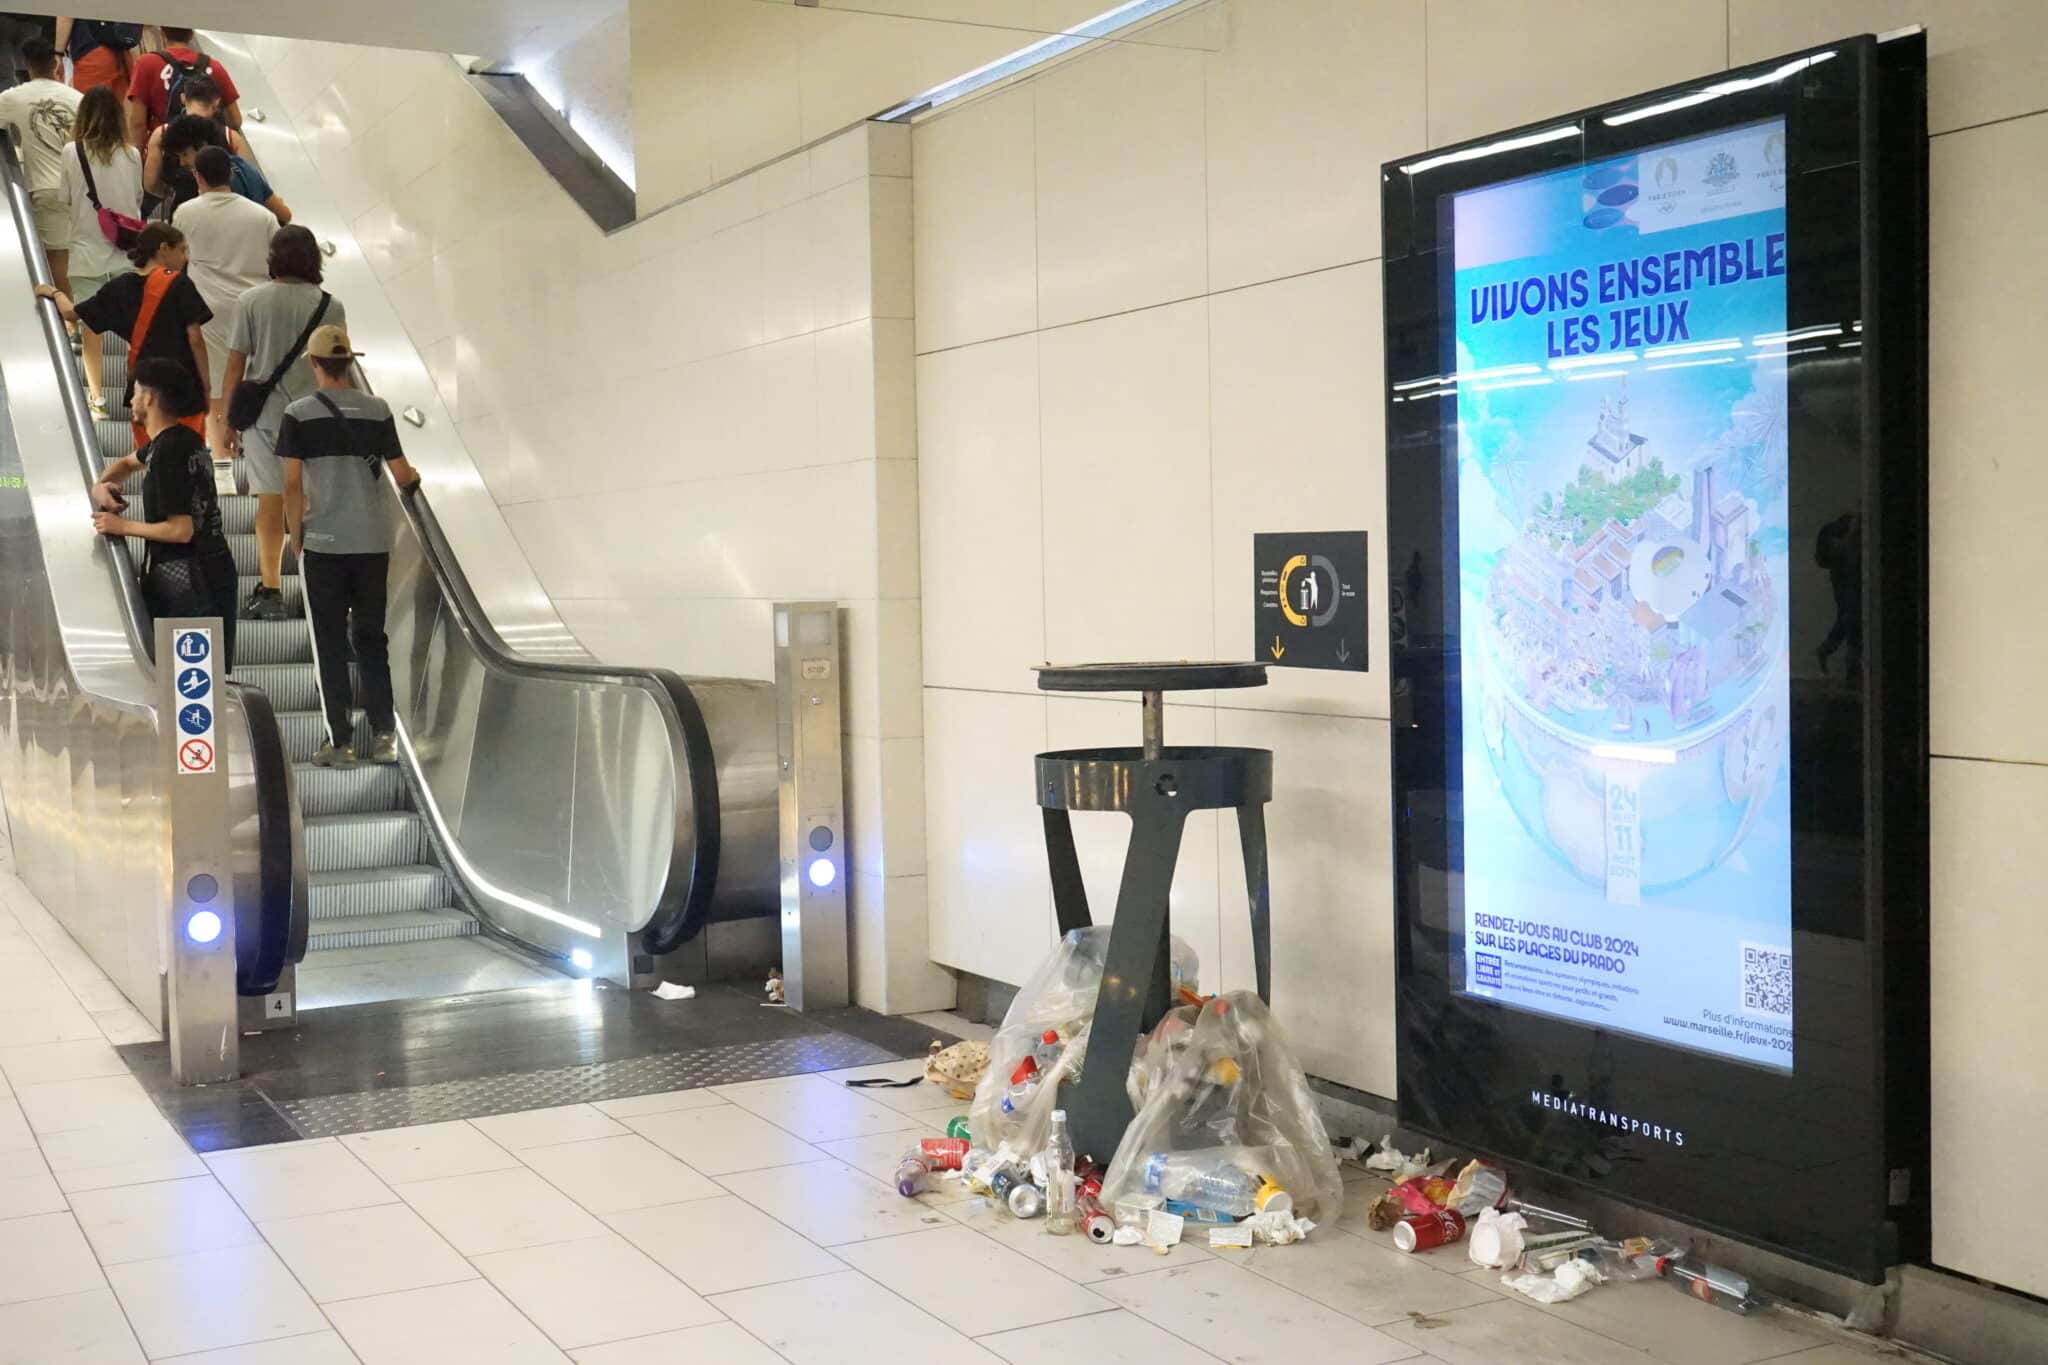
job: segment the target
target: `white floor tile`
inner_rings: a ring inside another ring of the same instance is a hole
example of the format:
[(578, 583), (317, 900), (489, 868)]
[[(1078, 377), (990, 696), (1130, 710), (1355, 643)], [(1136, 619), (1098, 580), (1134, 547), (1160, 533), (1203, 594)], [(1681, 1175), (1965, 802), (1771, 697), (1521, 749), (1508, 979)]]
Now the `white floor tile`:
[(411, 1183), (398, 1187), (404, 1199), (466, 1256), (599, 1236), (604, 1225), (531, 1171), (521, 1169), (486, 1172)]
[(731, 1323), (721, 1323), (572, 1351), (572, 1358), (581, 1365), (677, 1365), (681, 1362), (702, 1362), (719, 1365), (788, 1365), (783, 1358)]
[(73, 1294), (104, 1287), (105, 1281), (90, 1248), (70, 1213), (55, 1213), (0, 1220), (0, 1304)]
[(32, 1150), (9, 1152), (0, 1158), (0, 1220), (59, 1212), (68, 1207), (66, 1198), (48, 1169), (39, 1152)]
[(1206, 1263), (1117, 1278), (1092, 1286), (1102, 1296), (1238, 1365), (1289, 1365), (1304, 1360), (1340, 1360), (1368, 1365), (1411, 1357), (1419, 1345), (1397, 1340), (1245, 1270), (1213, 1258)]
[(68, 1006), (0, 1009), (0, 1047), (10, 1048), (53, 1042), (101, 1039), (101, 1032), (89, 1014), (76, 1004)]
[(571, 1105), (477, 1119), (471, 1121), (483, 1134), (504, 1148), (515, 1151), (542, 1145), (620, 1135), (626, 1130), (590, 1105)]
[(37, 1139), (21, 1110), (17, 1101), (10, 1095), (0, 1097), (0, 1154), (36, 1150)]
[(979, 1343), (1013, 1365), (1071, 1365), (1078, 1353), (1077, 1346), (1084, 1344), (1088, 1365), (1160, 1365), (1161, 1361), (1182, 1365), (1200, 1365), (1217, 1359), (1157, 1326), (1124, 1310), (1113, 1310), (1069, 1323), (1063, 1330), (1045, 1331), (1029, 1328), (983, 1337)]
[(96, 1038), (87, 1040), (42, 1044), (0, 1050), (0, 1070), (15, 1087), (58, 1081), (130, 1074), (126, 1066), (112, 1046)]
[[(927, 1123), (918, 1128), (815, 1144), (818, 1149), (866, 1175), (893, 1187), (896, 1169), (905, 1155), (914, 1150), (922, 1138), (943, 1137), (942, 1128)], [(967, 1192), (959, 1182), (939, 1180), (922, 1198), (924, 1202), (939, 1203), (966, 1197)]]
[(1083, 1234), (1056, 1237), (1045, 1233), (1043, 1220), (1018, 1220), (980, 1195), (969, 1195), (962, 1201), (942, 1206), (947, 1216), (1075, 1282), (1088, 1283), (1128, 1275), (1147, 1274), (1167, 1267), (1189, 1265), (1210, 1259), (1212, 1254), (1191, 1237), (1162, 1256), (1146, 1247), (1122, 1247), (1094, 1243)]
[(1387, 1246), (1337, 1232), (1318, 1231), (1307, 1242), (1283, 1247), (1263, 1247), (1243, 1252), (1219, 1252), (1215, 1255), (1371, 1326), (1408, 1321), (1412, 1313), (1429, 1314), (1488, 1303), (1497, 1295), (1445, 1270), (1469, 1269), (1469, 1260), (1448, 1260), (1448, 1252), (1427, 1257), (1404, 1254)]
[(173, 1358), (165, 1365), (357, 1365), (357, 1358), (338, 1335), (330, 1330), (317, 1333), (231, 1347)]
[(597, 1238), (477, 1257), (476, 1264), (500, 1291), (559, 1345), (568, 1349), (719, 1322), (723, 1316), (656, 1263), (614, 1233)]
[(262, 1239), (225, 1190), (210, 1175), (194, 1178), (82, 1192), (71, 1197), (71, 1208), (102, 1264), (108, 1265), (249, 1244)]
[(30, 1084), (15, 1084), (16, 1096), (32, 1128), (40, 1135), (73, 1130), (123, 1126), (131, 1123), (158, 1120), (160, 1113), (138, 1081), (126, 1074)]
[(421, 1365), (449, 1361), (487, 1362), (491, 1365), (536, 1365), (567, 1360), (524, 1315), (486, 1282), (478, 1280), (336, 1303), (327, 1312), (364, 1365)]
[(268, 1246), (254, 1244), (112, 1266), (107, 1275), (146, 1353), (156, 1358), (315, 1332), (327, 1326), (320, 1313)]
[(904, 1200), (896, 1191), (854, 1171), (839, 1162), (829, 1161), (724, 1175), (719, 1183), (819, 1245), (827, 1247), (946, 1225), (945, 1215), (913, 1200)]
[(1101, 1312), (1110, 1307), (1102, 1298), (1069, 1279), (965, 1227), (952, 1226), (844, 1247), (838, 1254), (851, 1265), (971, 1337)]
[(15, 1365), (141, 1365), (145, 1359), (112, 1292), (103, 1287), (87, 1292), (0, 1306), (0, 1359)]
[(1392, 1325), (1383, 1330), (1389, 1335), (1415, 1349), (1424, 1350), (1451, 1365), (1496, 1365), (1503, 1360), (1544, 1361), (1548, 1365), (1651, 1365), (1653, 1358), (1638, 1350), (1539, 1311), (1535, 1306), (1500, 1300), (1490, 1304), (1431, 1315), (1432, 1326), (1411, 1323)]
[(698, 1171), (715, 1176), (763, 1167), (827, 1160), (826, 1154), (756, 1115), (731, 1105), (657, 1113), (628, 1119), (631, 1128)]
[(161, 1041), (161, 1033), (130, 1005), (114, 1009), (92, 1012), (91, 1017), (100, 1037), (107, 1043), (117, 1047), (131, 1044)]
[(251, 1218), (260, 1222), (395, 1202), (397, 1196), (346, 1149), (333, 1141), (302, 1141), (209, 1154), (203, 1160)]
[(924, 1080), (924, 1059), (910, 1058), (895, 1062), (821, 1073), (817, 1078), (839, 1084), (849, 1079), (882, 1078), (894, 1080), (917, 1079), (921, 1084), (907, 1088), (880, 1087), (847, 1091), (873, 1103), (906, 1113), (919, 1113), (939, 1108), (950, 1108), (962, 1114), (967, 1111), (970, 1102), (954, 1099), (945, 1089)]
[(595, 1107), (610, 1117), (621, 1120), (656, 1113), (715, 1106), (727, 1103), (709, 1088), (693, 1088), (596, 1102)]
[(338, 1140), (384, 1182), (392, 1184), (515, 1167), (520, 1164), (518, 1158), (486, 1137), (471, 1124), (460, 1120), (449, 1122), (346, 1135)]
[(321, 1303), (445, 1284), (476, 1277), (478, 1271), (411, 1209), (400, 1203), (264, 1222), (260, 1230), (315, 1301)]
[(724, 1192), (721, 1186), (637, 1134), (531, 1148), (521, 1154), (526, 1165), (591, 1212), (602, 1214), (718, 1196)]
[(698, 1293), (713, 1294), (793, 1279), (843, 1271), (844, 1263), (739, 1198), (728, 1196), (609, 1216), (606, 1222)]
[(858, 1095), (837, 1082), (811, 1075), (718, 1087), (718, 1092), (728, 1101), (759, 1116), (806, 1141), (813, 1143), (903, 1130), (916, 1125), (901, 1112)]
[(208, 1175), (208, 1169), (169, 1124), (160, 1120), (114, 1128), (73, 1130), (50, 1135), (41, 1142), (42, 1151), (59, 1186), (67, 1193)]
[(715, 1305), (764, 1343), (796, 1365), (969, 1365), (998, 1359), (966, 1337), (865, 1276), (849, 1273), (738, 1291), (715, 1299)]
[(1700, 1304), (1663, 1283), (1645, 1282), (1629, 1284), (1611, 1284), (1579, 1300), (1541, 1310), (1636, 1348), (1672, 1365), (1745, 1365), (1825, 1344), (1827, 1338), (1790, 1315), (1768, 1312), (1745, 1316), (1724, 1312), (1699, 1313)]

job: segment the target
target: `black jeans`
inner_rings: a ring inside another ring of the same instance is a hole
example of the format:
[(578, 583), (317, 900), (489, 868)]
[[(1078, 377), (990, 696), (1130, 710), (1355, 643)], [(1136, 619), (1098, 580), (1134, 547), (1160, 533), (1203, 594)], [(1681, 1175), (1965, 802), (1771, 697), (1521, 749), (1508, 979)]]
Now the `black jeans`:
[(236, 567), (230, 553), (208, 554), (203, 552), (192, 559), (164, 564), (146, 559), (141, 584), (142, 595), (152, 617), (217, 616), (222, 622), (221, 673), (232, 674), (235, 659), (236, 619), (238, 612)]
[(332, 743), (338, 748), (353, 743), (352, 702), (349, 668), (351, 652), (358, 667), (362, 699), (373, 735), (392, 733), (396, 728), (386, 632), (388, 554), (331, 554), (309, 551), (302, 556), (300, 570), (309, 608), (319, 669), (320, 688)]

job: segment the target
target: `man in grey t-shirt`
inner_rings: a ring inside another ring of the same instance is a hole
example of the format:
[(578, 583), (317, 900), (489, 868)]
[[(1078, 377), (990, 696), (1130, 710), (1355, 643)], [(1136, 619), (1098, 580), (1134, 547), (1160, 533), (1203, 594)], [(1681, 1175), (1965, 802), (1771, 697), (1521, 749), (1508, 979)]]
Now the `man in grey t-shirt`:
[(397, 762), (396, 724), (385, 625), (391, 528), (383, 472), (387, 464), (397, 485), (409, 494), (420, 481), (402, 451), (390, 409), (384, 401), (354, 388), (349, 379), (356, 356), (345, 330), (325, 324), (314, 331), (305, 353), (316, 380), (316, 392), (287, 405), (278, 431), (277, 452), (284, 469), (284, 513), (301, 565), (329, 734), (312, 759), (321, 766), (349, 766), (355, 762), (350, 655), (358, 665), (364, 705), (372, 732), (370, 758), (379, 763)]
[(287, 615), (281, 588), (281, 559), (285, 535), (283, 470), (276, 454), (277, 435), (288, 403), (314, 393), (315, 381), (311, 366), (298, 362), (301, 340), (315, 322), (346, 328), (345, 307), (321, 289), (323, 259), (316, 238), (305, 227), (293, 225), (280, 228), (269, 241), (267, 281), (242, 294), (230, 331), (222, 396), (231, 407), (236, 390), (244, 383), (260, 385), (282, 370), (282, 378), (270, 394), (256, 423), (245, 431), (228, 433), (229, 450), (242, 460), (250, 492), (257, 497), (255, 523), (260, 581), (240, 610), (243, 618), (282, 621)]

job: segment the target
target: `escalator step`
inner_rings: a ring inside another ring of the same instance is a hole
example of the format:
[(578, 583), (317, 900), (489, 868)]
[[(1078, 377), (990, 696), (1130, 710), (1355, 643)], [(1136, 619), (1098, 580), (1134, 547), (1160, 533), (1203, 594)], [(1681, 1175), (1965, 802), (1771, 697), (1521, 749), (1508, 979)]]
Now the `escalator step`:
[(308, 817), (305, 823), (308, 868), (313, 873), (414, 865), (423, 857), (423, 831), (420, 816), (410, 811), (388, 811)]
[(446, 905), (451, 896), (446, 875), (437, 865), (419, 864), (411, 865), (310, 873), (309, 878), (310, 917), (314, 921), (432, 909)]
[[(324, 713), (313, 710), (279, 713), (280, 726), (283, 732), (288, 753), (294, 762), (309, 762), (327, 733)], [(368, 742), (364, 732), (365, 712), (359, 707), (352, 711), (352, 721), (357, 739)]]
[[(296, 576), (282, 578), (280, 584), (287, 610), (295, 618), (303, 615), (303, 593), (300, 579)], [(261, 581), (257, 575), (251, 574), (239, 578), (237, 590), (237, 602), (246, 601)]]
[(236, 658), (238, 664), (258, 665), (311, 664), (310, 623), (302, 617), (278, 621), (241, 620), (236, 625)]
[[(238, 574), (244, 576), (258, 575), (259, 571), (256, 538), (252, 531), (247, 533), (228, 533), (227, 539), (235, 560)], [(296, 576), (298, 572), (296, 559), (287, 544), (282, 556), (281, 572), (284, 577)]]
[(363, 765), (350, 769), (319, 768), (305, 762), (294, 762), (294, 780), (303, 816), (309, 819), (327, 815), (399, 810), (405, 807), (406, 795), (402, 775), (394, 765)]
[(245, 664), (238, 658), (234, 676), (240, 681), (251, 683), (262, 688), (276, 711), (316, 711), (320, 705), (316, 671), (310, 662), (270, 664)]
[(391, 914), (344, 916), (316, 921), (310, 928), (307, 945), (308, 955), (321, 951), (474, 936), (480, 933), (478, 921), (459, 911), (443, 907)]
[(222, 514), (224, 531), (229, 534), (254, 534), (255, 522), (256, 498), (252, 495), (221, 495), (219, 502)]

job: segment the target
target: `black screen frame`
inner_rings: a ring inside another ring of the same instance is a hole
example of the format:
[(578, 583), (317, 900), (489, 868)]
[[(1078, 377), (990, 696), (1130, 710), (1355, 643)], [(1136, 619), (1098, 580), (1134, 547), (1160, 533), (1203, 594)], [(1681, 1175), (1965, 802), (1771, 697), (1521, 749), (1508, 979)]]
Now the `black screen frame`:
[[(1394, 657), (1393, 785), (1399, 1098), (1403, 1123), (1458, 1144), (1875, 1283), (1888, 1265), (1927, 1254), (1926, 146), (1924, 37), (1913, 32), (1884, 42), (1865, 34), (1396, 162), (1382, 167), (1389, 583), (1402, 583), (1413, 551), (1429, 566), (1413, 614), (1435, 624)], [(1860, 514), (1862, 659), (1847, 687), (1793, 684), (1789, 768), (1793, 804), (1794, 1066), (1787, 1073), (1462, 994), (1461, 784), (1455, 401), (1396, 402), (1406, 384), (1451, 372), (1455, 326), (1439, 223), (1448, 196), (1768, 119), (1784, 119), (1787, 151), (1787, 329), (1860, 320), (1859, 349), (1828, 348), (1788, 362), (1794, 650), (1815, 636), (1814, 519), (1847, 505)], [(1821, 53), (1833, 54), (1782, 79), (1727, 89)], [(1669, 103), (1679, 107), (1612, 127), (1606, 116)], [(1570, 123), (1577, 132), (1558, 140), (1500, 147)]]

